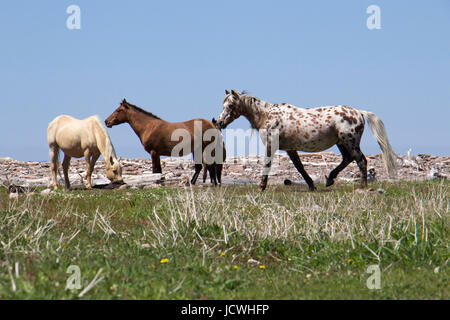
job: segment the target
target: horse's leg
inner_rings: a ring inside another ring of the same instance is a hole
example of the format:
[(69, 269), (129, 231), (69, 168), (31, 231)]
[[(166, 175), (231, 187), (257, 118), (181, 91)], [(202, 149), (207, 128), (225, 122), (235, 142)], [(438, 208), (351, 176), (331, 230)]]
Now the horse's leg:
[(152, 169), (153, 173), (162, 173), (161, 163), (160, 162), (160, 158), (159, 154), (156, 153), (156, 151), (152, 150), (150, 153), (152, 161)]
[(215, 164), (210, 164), (212, 165), (207, 165), (208, 173), (209, 171), (211, 183), (215, 186), (217, 185), (216, 172), (216, 168)]
[(341, 163), (334, 169), (331, 171), (329, 176), (327, 177), (326, 175), (326, 187), (328, 187), (334, 184), (334, 180), (340, 172), (350, 164), (353, 160), (354, 159), (347, 149), (347, 147), (341, 144), (337, 144), (338, 147), (341, 153), (343, 158)]
[(288, 154), (295, 167), (297, 170), (302, 176), (308, 185), (310, 191), (314, 191), (315, 190), (314, 183), (313, 181), (304, 168), (302, 164), (298, 154), (296, 150), (287, 151)]
[(266, 152), (264, 160), (264, 164), (263, 173), (260, 185), (259, 186), (261, 192), (265, 190), (267, 186), (268, 178), (268, 174), (269, 174), (272, 162), (272, 157), (271, 145), (268, 143), (267, 142), (266, 148)]
[(92, 174), (94, 170), (95, 165), (97, 161), (100, 156), (100, 153), (92, 155), (91, 159), (90, 160), (90, 180), (92, 175)]
[(215, 164), (216, 168), (216, 177), (219, 184), (220, 185), (222, 184), (221, 179), (222, 172), (223, 166), (223, 164)]
[(54, 145), (52, 145), (51, 147), (50, 145), (50, 149), (51, 169), (53, 182), (53, 186), (54, 190), (57, 190), (58, 186), (57, 185), (57, 180), (58, 160), (58, 156), (59, 150), (58, 146)]
[(352, 155), (353, 157), (356, 161), (361, 173), (361, 187), (367, 187), (367, 160), (363, 153), (361, 151), (359, 147), (355, 147), (352, 151)]
[(64, 159), (62, 164), (64, 176), (65, 181), (65, 185), (66, 189), (70, 189), (70, 183), (68, 175), (68, 171), (70, 163), (71, 157), (66, 155), (65, 154)]
[(203, 183), (207, 182), (206, 181), (208, 171), (206, 166), (204, 163), (203, 168)]
[(85, 160), (86, 166), (86, 172), (87, 188), (90, 189), (92, 188), (91, 183), (91, 175), (92, 173), (90, 164), (90, 160), (91, 156), (89, 150), (90, 149), (86, 149), (84, 153)]
[(90, 155), (90, 154), (87, 150), (85, 153), (85, 157), (87, 169), (87, 188), (90, 189), (92, 188), (92, 175), (96, 161), (97, 161), (100, 155), (101, 154), (94, 154)]
[(193, 185), (195, 184), (198, 177), (201, 171), (203, 166), (201, 165), (203, 164), (195, 164), (195, 171), (193, 176), (191, 180), (191, 184)]

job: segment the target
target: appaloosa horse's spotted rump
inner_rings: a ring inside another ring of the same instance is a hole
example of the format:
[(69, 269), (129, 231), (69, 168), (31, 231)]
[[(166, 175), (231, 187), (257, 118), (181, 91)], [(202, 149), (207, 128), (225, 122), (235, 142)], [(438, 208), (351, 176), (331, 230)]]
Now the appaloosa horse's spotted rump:
[[(313, 182), (304, 169), (297, 152), (299, 150), (310, 152), (318, 152), (327, 149), (336, 144), (343, 155), (343, 161), (333, 170), (327, 178), (326, 186), (332, 185), (339, 172), (343, 170), (348, 164), (355, 160), (362, 174), (362, 185), (367, 186), (367, 161), (360, 149), (360, 141), (364, 131), (365, 119), (369, 122), (371, 129), (383, 152), (383, 159), (388, 172), (391, 177), (395, 176), (395, 154), (392, 149), (387, 138), (383, 123), (374, 113), (342, 105), (307, 109), (299, 108), (289, 104), (272, 104), (251, 96), (233, 91), (231, 93), (227, 91), (223, 104), (223, 110), (216, 124), (219, 128), (224, 128), (241, 115), (245, 116), (250, 122), (252, 127), (264, 133), (263, 141), (266, 146), (266, 153), (265, 168), (270, 169), (272, 155), (277, 150), (272, 150), (271, 142), (274, 134), (278, 140), (278, 149), (287, 151), (289, 156), (297, 170), (301, 173), (311, 190), (315, 190)], [(260, 186), (263, 191), (267, 185), (268, 173), (266, 169)]]

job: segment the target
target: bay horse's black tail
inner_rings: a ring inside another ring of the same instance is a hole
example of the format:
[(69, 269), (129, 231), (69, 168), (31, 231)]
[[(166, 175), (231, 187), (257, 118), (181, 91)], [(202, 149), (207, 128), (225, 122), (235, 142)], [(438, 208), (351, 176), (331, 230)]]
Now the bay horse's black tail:
[[(221, 160), (220, 163), (215, 162), (211, 165), (209, 165), (203, 164), (203, 181), (205, 184), (206, 180), (208, 171), (210, 172), (210, 176), (211, 182), (213, 185), (217, 185), (217, 182), (220, 186), (222, 182), (221, 180), (223, 165), (225, 161), (226, 157), (226, 153), (225, 146), (222, 139), (221, 138), (222, 156), (223, 154), (222, 161)], [(211, 123), (213, 123), (215, 127), (216, 125), (216, 121), (213, 117)]]
[(210, 180), (213, 185), (221, 184), (221, 180), (222, 170), (223, 164), (219, 164), (213, 163), (215, 164), (209, 165), (204, 164), (203, 167), (203, 183), (207, 182), (206, 181), (208, 172), (210, 173)]

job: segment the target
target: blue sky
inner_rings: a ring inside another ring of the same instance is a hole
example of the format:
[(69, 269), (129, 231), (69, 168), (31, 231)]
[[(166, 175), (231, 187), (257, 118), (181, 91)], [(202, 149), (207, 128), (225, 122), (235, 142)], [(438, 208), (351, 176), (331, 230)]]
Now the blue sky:
[[(48, 157), (46, 130), (48, 124), (56, 115), (67, 114), (81, 118), (97, 114), (104, 120), (118, 105), (123, 98), (170, 121), (182, 121), (198, 117), (210, 119), (220, 114), (225, 89), (246, 89), (253, 95), (271, 102), (286, 102), (302, 107), (344, 104), (375, 112), (385, 123), (390, 141), (397, 153), (405, 154), (410, 147), (414, 153), (449, 155), (450, 145), (450, 2), (445, 0), (428, 1), (244, 1), (106, 1), (70, 0), (33, 1), (9, 0), (0, 4), (0, 90), (1, 96), (0, 157), (8, 156), (21, 160), (47, 161)], [(149, 158), (128, 124), (108, 129), (118, 155), (124, 157)], [(81, 7), (81, 30), (66, 29), (67, 7), (73, 3)], [(366, 8), (373, 3), (381, 8), (381, 30), (368, 30)], [(361, 145), (364, 154), (375, 154), (381, 151), (367, 128)], [(248, 121), (240, 118), (228, 128), (249, 129)]]

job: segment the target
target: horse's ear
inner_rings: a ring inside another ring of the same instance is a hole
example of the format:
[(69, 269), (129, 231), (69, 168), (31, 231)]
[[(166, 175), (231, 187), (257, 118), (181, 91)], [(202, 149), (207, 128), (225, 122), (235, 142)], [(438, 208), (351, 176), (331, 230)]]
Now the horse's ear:
[(215, 125), (217, 121), (216, 120), (213, 116), (212, 121), (212, 123)]
[(240, 95), (237, 91), (233, 90), (231, 92), (234, 97), (239, 98), (240, 98)]
[(231, 93), (227, 90), (225, 90), (226, 95), (230, 94)]

